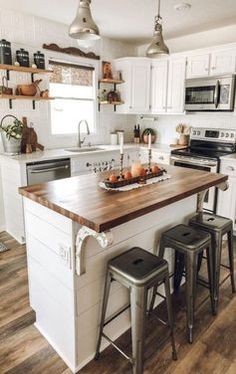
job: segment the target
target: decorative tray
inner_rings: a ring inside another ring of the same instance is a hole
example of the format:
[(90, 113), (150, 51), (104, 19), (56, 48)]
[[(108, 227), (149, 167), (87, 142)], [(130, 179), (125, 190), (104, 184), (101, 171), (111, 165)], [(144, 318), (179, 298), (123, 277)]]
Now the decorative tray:
[(107, 188), (117, 188), (132, 184), (137, 183), (141, 184), (145, 184), (148, 179), (159, 177), (163, 175), (164, 173), (168, 173), (167, 172), (166, 170), (162, 168), (156, 173), (148, 172), (147, 168), (146, 171), (146, 175), (144, 176), (135, 177), (127, 179), (120, 178), (120, 176), (117, 177), (118, 180), (115, 182), (110, 182), (109, 179), (105, 179), (103, 182)]

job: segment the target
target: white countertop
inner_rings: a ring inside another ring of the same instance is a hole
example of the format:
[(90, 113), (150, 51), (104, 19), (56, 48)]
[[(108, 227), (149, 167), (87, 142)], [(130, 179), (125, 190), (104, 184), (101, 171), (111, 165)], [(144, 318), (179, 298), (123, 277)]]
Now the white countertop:
[(232, 161), (236, 162), (236, 153), (234, 153), (224, 156), (222, 156), (221, 159), (223, 161)]
[[(23, 154), (12, 156), (1, 154), (0, 156), (3, 160), (5, 159), (19, 162), (24, 164), (25, 163), (36, 162), (55, 159), (64, 158), (72, 158), (80, 156), (81, 157), (90, 155), (94, 155), (106, 152), (110, 152), (114, 151), (118, 152), (120, 148), (119, 145), (111, 146), (113, 145), (96, 145), (95, 147), (101, 148), (99, 150), (86, 152), (75, 152), (67, 151), (63, 148), (57, 149), (47, 149), (43, 151), (37, 151), (30, 154)], [(166, 144), (157, 144), (152, 144), (152, 149), (158, 151), (166, 153), (170, 153), (173, 148)], [(124, 145), (124, 150), (129, 151), (127, 150), (144, 149), (148, 149), (148, 145), (140, 144), (129, 143)]]

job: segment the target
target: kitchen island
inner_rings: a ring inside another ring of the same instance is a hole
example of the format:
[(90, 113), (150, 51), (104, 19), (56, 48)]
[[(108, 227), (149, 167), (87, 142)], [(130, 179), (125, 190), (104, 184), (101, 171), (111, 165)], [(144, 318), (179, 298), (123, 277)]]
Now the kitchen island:
[[(161, 233), (175, 224), (186, 222), (197, 210), (201, 211), (205, 192), (214, 185), (224, 190), (227, 186), (227, 176), (189, 169), (167, 166), (167, 171), (171, 178), (162, 182), (126, 192), (105, 191), (98, 184), (106, 174), (80, 176), (39, 185), (20, 188), (20, 193), (24, 199), (30, 302), (31, 306), (36, 312), (36, 326), (72, 370), (75, 373), (93, 358), (96, 345), (106, 264), (109, 259), (135, 246), (139, 246), (156, 254)], [(114, 281), (111, 288), (108, 310), (108, 317), (127, 304), (128, 292)], [(106, 326), (106, 332), (112, 339), (116, 339), (130, 327), (129, 311), (127, 310)], [(173, 253), (165, 251), (171, 272), (173, 269)], [(108, 343), (103, 342), (103, 348)]]

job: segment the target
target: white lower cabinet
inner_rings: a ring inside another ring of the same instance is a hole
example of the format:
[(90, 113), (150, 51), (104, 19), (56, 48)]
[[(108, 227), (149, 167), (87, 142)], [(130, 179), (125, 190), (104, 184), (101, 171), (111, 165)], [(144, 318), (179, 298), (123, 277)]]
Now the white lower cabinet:
[[(152, 150), (152, 162), (155, 163), (160, 164), (164, 164), (169, 165), (170, 163), (170, 152), (164, 152), (157, 150)], [(140, 152), (140, 161), (142, 164), (147, 163), (148, 163), (148, 149), (141, 149)]]
[(224, 191), (219, 190), (218, 198), (217, 213), (218, 214), (225, 217), (232, 219), (234, 231), (236, 230), (236, 162), (232, 162), (228, 161), (226, 162), (222, 162), (221, 170), (220, 170), (222, 174), (225, 174), (229, 176), (228, 182), (229, 186), (228, 190)]

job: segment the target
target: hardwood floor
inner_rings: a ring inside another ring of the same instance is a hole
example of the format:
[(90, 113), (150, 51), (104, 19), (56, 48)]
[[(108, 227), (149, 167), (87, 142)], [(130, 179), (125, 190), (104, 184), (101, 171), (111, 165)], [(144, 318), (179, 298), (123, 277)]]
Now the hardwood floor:
[[(221, 287), (219, 312), (217, 317), (213, 317), (209, 312), (209, 300), (199, 306), (196, 313), (194, 342), (191, 346), (186, 342), (185, 329), (184, 290), (174, 299), (176, 326), (175, 332), (178, 354), (178, 361), (172, 361), (169, 341), (166, 337), (165, 327), (157, 325), (154, 317), (150, 317), (147, 326), (147, 333), (145, 359), (145, 374), (236, 374), (236, 296), (231, 293), (229, 278)], [(25, 246), (20, 245), (6, 233), (0, 233), (0, 239), (12, 250), (0, 254), (0, 374), (70, 374), (71, 372), (52, 348), (40, 334), (34, 326), (35, 316), (29, 305)], [(99, 361), (93, 361), (80, 371), (80, 374), (131, 374), (130, 364), (116, 351), (111, 346), (102, 353)], [(119, 338), (118, 343), (122, 348), (130, 352), (130, 332)], [(207, 295), (207, 290), (199, 287), (198, 298), (198, 306)], [(164, 318), (166, 309), (162, 306), (157, 310)]]

